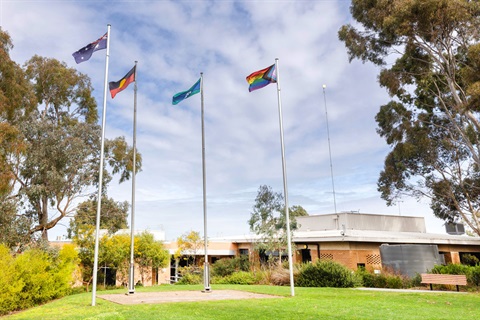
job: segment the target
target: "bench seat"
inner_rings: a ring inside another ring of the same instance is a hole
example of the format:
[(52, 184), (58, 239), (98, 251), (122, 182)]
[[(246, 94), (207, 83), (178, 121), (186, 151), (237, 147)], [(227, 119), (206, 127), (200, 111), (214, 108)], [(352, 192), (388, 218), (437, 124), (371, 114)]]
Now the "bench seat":
[(459, 285), (463, 285), (465, 286), (467, 285), (466, 276), (464, 275), (437, 274), (421, 274), (421, 283), (424, 284), (430, 284), (430, 289), (433, 290), (432, 284), (455, 285), (456, 285), (457, 291), (459, 291)]

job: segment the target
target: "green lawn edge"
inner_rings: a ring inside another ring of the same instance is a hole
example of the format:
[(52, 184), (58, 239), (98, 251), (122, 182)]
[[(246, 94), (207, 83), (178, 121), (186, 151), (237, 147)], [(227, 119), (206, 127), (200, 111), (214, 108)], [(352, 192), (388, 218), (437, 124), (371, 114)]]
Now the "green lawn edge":
[[(365, 319), (480, 319), (480, 293), (437, 292), (393, 291), (362, 290), (338, 288), (295, 288), (295, 297), (290, 296), (290, 287), (252, 285), (248, 286), (236, 285), (214, 285), (211, 290), (237, 290), (276, 295), (283, 297), (278, 299), (264, 299), (230, 300), (130, 305), (120, 305), (97, 297), (103, 294), (126, 294), (126, 289), (97, 291), (96, 305), (91, 307), (92, 293), (84, 293), (68, 296), (37, 307), (6, 316), (5, 319), (150, 319), (233, 319), (237, 320), (246, 319)], [(187, 290), (202, 290), (203, 286), (162, 285), (151, 287), (137, 288), (136, 292), (176, 291)]]

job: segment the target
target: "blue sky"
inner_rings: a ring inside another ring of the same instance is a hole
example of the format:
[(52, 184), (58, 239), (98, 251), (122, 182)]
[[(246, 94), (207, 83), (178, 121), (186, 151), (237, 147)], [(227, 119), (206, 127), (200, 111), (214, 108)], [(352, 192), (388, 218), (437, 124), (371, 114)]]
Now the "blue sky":
[[(137, 146), (143, 157), (143, 170), (137, 176), (135, 229), (164, 230), (169, 241), (190, 230), (203, 231), (200, 95), (195, 95), (176, 106), (171, 105), (172, 95), (191, 87), (204, 72), (208, 233), (209, 237), (248, 234), (248, 221), (259, 185), (268, 185), (278, 192), (283, 192), (276, 84), (250, 93), (244, 77), (273, 63), (279, 58), (289, 205), (301, 205), (311, 214), (334, 213), (325, 104), (326, 100), (337, 211), (425, 216), (428, 232), (443, 232), (442, 221), (433, 216), (426, 200), (402, 199), (397, 206), (387, 207), (377, 191), (376, 182), (389, 148), (377, 134), (374, 118), (380, 106), (388, 102), (390, 98), (377, 82), (378, 67), (356, 61), (349, 63), (344, 44), (338, 40), (337, 33), (342, 24), (353, 23), (349, 11), (349, 1), (334, 0), (316, 1), (79, 1), (20, 1), (0, 0), (0, 26), (11, 35), (14, 45), (10, 56), (21, 65), (35, 54), (60, 60), (91, 78), (100, 113), (102, 111), (105, 56), (106, 50), (96, 52), (88, 62), (77, 65), (71, 54), (104, 34), (111, 23), (109, 81), (117, 81), (129, 71), (137, 60), (138, 101), (137, 122)], [(115, 97), (107, 99), (106, 138), (123, 135), (132, 143), (133, 85)], [(131, 183), (117, 184), (116, 179), (110, 185), (108, 195), (119, 201), (131, 201)], [(61, 224), (50, 233), (51, 238), (66, 233)], [(326, 84), (325, 97), (321, 87)]]

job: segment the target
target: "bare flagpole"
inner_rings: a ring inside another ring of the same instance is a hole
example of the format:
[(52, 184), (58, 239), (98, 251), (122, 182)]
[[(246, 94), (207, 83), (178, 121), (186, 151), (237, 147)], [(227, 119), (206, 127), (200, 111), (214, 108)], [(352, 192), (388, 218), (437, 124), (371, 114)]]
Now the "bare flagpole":
[(289, 268), (290, 278), (291, 296), (295, 296), (294, 285), (293, 273), (292, 250), (291, 241), (290, 222), (288, 202), (288, 193), (287, 180), (286, 165), (284, 145), (283, 120), (281, 102), (280, 74), (279, 73), (278, 63), (279, 59), (277, 57), (275, 60), (275, 66), (277, 82), (277, 93), (278, 101), (279, 119), (280, 133), (281, 149), (282, 159), (283, 177), (285, 208), (287, 240), (288, 244), (287, 245)]
[(208, 256), (208, 248), (207, 225), (207, 219), (206, 184), (206, 176), (205, 153), (205, 141), (204, 118), (204, 101), (203, 78), (203, 72), (201, 72), (200, 90), (201, 94), (201, 118), (202, 140), (202, 161), (203, 183), (203, 201), (204, 223), (204, 247), (205, 251), (204, 264), (204, 288), (203, 292), (210, 292), (210, 278)]
[(95, 239), (94, 260), (93, 273), (92, 300), (91, 305), (95, 307), (96, 301), (97, 277), (98, 261), (99, 241), (100, 219), (101, 205), (103, 182), (104, 151), (105, 128), (106, 118), (106, 107), (107, 95), (108, 77), (108, 73), (110, 42), (110, 30), (111, 26), (109, 23), (107, 26), (107, 40), (106, 53), (105, 74), (103, 106), (102, 130), (101, 139), (100, 165), (99, 168), (99, 179), (97, 204), (96, 225)]
[(135, 73), (134, 77), (135, 81), (134, 88), (134, 106), (133, 129), (133, 162), (132, 185), (132, 193), (131, 216), (131, 233), (130, 256), (129, 283), (128, 293), (133, 295), (135, 291), (134, 274), (134, 240), (135, 202), (135, 192), (136, 162), (136, 127), (137, 105), (137, 71), (136, 67), (137, 65), (137, 61), (135, 61)]
[(323, 87), (324, 103), (325, 107), (326, 123), (327, 130), (328, 146), (329, 152), (330, 168), (332, 185), (333, 197), (334, 207), (335, 213), (337, 213), (336, 200), (335, 190), (334, 179), (333, 169), (331, 152), (330, 139), (329, 127), (328, 116), (326, 98), (325, 90), (326, 86), (324, 83)]

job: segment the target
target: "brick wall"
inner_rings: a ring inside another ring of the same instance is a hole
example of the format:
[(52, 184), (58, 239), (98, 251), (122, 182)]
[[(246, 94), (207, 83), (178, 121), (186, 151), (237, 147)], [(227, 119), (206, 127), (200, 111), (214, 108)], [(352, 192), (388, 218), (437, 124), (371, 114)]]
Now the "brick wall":
[(344, 265), (353, 270), (357, 269), (358, 265), (364, 265), (366, 269), (370, 270), (377, 269), (381, 269), (381, 259), (380, 254), (378, 249), (376, 250), (320, 250), (320, 259), (328, 260), (332, 260), (340, 263)]

